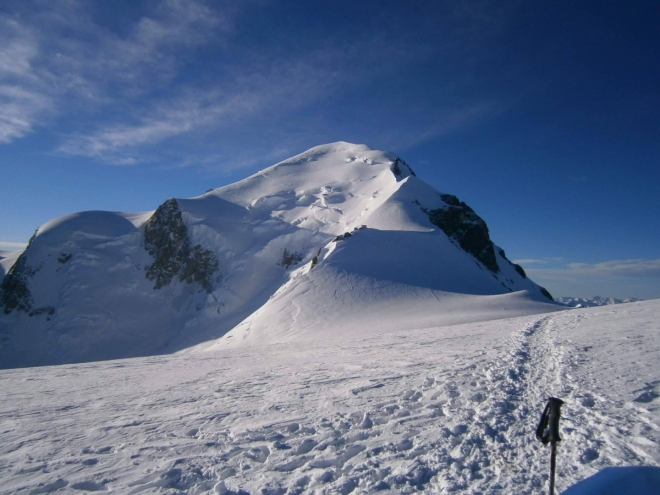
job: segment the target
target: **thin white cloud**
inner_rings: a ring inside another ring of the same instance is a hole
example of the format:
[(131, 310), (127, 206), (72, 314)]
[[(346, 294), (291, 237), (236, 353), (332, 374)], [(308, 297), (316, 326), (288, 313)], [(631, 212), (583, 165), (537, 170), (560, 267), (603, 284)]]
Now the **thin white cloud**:
[[(160, 83), (167, 83), (178, 73), (178, 66), (190, 49), (208, 42), (228, 29), (228, 19), (196, 1), (169, 0), (159, 4), (158, 8), (149, 15), (139, 19), (127, 30), (127, 34), (122, 36), (98, 25), (89, 15), (84, 2), (78, 3), (76, 8), (77, 20), (75, 27), (78, 37), (57, 36), (56, 68), (60, 76), (64, 72), (76, 74), (80, 80), (71, 83), (81, 89), (88, 85), (91, 93), (101, 98), (111, 98), (119, 92), (124, 98), (148, 92)], [(68, 12), (63, 14), (52, 13), (50, 20), (60, 31), (71, 28)]]
[(32, 66), (38, 51), (37, 41), (31, 32), (15, 21), (0, 17), (0, 143), (8, 143), (15, 139), (23, 137), (30, 132), (37, 117), (52, 106), (50, 98), (42, 93), (39, 88), (38, 78)]
[(222, 97), (202, 93), (203, 94), (188, 95), (172, 100), (161, 102), (143, 116), (135, 123), (123, 123), (111, 124), (94, 132), (71, 136), (59, 147), (58, 151), (65, 154), (100, 158), (116, 164), (118, 159), (120, 164), (135, 163), (134, 159), (127, 162), (125, 158), (119, 158), (123, 152), (131, 150), (141, 145), (158, 143), (169, 138), (190, 132), (194, 129), (207, 127), (221, 120), (229, 120), (239, 113), (248, 113), (255, 103), (249, 95), (237, 95), (226, 101)]
[(533, 258), (519, 259), (513, 260), (513, 262), (519, 264), (523, 265), (540, 264), (561, 263), (565, 260), (562, 258), (551, 258), (548, 257), (544, 258)]
[[(262, 54), (245, 52), (242, 57), (253, 60), (243, 66), (228, 70), (221, 88), (202, 89), (193, 87), (182, 88), (177, 95), (156, 101), (147, 109), (142, 109), (132, 122), (125, 120), (105, 125), (95, 130), (69, 136), (57, 151), (67, 154), (91, 157), (114, 163), (122, 153), (129, 153), (140, 146), (158, 143), (170, 138), (194, 132), (207, 133), (236, 126), (251, 120), (282, 116), (324, 98), (343, 87), (358, 84), (366, 78), (378, 76), (379, 72), (390, 68), (395, 50), (383, 49), (383, 41), (367, 39), (306, 52), (291, 57), (264, 60)], [(365, 66), (359, 61), (369, 58), (369, 64)], [(271, 153), (262, 149), (262, 155)]]
[[(86, 0), (53, 0), (47, 3), (21, 2), (13, 14), (0, 15), (0, 21), (12, 26), (14, 39), (4, 56), (0, 53), (0, 68), (7, 66), (8, 83), (0, 87), (0, 105), (4, 104), (4, 120), (0, 120), (0, 142), (6, 143), (26, 135), (37, 125), (50, 125), (57, 116), (65, 123), (59, 134), (64, 139), (56, 151), (63, 154), (86, 157), (113, 164), (128, 165), (148, 161), (158, 155), (155, 144), (167, 144), (179, 136), (198, 138), (242, 127), (248, 133), (252, 123), (262, 127), (267, 120), (276, 129), (298, 109), (316, 104), (338, 93), (385, 77), (438, 52), (460, 51), (500, 32), (508, 21), (510, 9), (502, 9), (493, 2), (478, 0), (461, 7), (447, 7), (445, 29), (432, 29), (439, 36), (435, 43), (411, 41), (386, 29), (352, 33), (331, 33), (314, 38), (309, 46), (297, 42), (295, 48), (282, 53), (266, 44), (249, 50), (234, 34), (233, 20), (246, 3), (208, 3), (192, 0), (169, 0), (152, 4), (153, 8), (140, 18), (122, 18), (121, 33), (99, 24), (92, 11), (100, 5)], [(400, 148), (463, 129), (500, 113), (509, 106), (490, 97), (468, 100), (452, 97), (458, 87), (437, 88), (448, 94), (444, 108), (435, 108), (436, 117), (415, 125), (412, 131), (392, 124), (395, 111), (385, 115), (376, 130), (376, 117), (363, 123), (363, 140), (391, 136), (387, 143)], [(319, 119), (306, 127), (307, 139), (273, 130), (270, 145), (263, 141), (255, 145), (263, 157), (279, 147), (293, 148), (313, 136), (333, 135)], [(216, 81), (187, 80), (182, 70), (200, 47), (213, 47)], [(223, 148), (232, 149), (233, 143), (222, 143)], [(211, 147), (209, 154), (217, 153), (217, 147)]]
[(628, 260), (615, 260), (593, 264), (583, 263), (570, 263), (564, 267), (558, 268), (534, 268), (526, 271), (532, 276), (538, 276), (548, 279), (560, 280), (581, 278), (600, 279), (625, 278), (660, 278), (660, 259), (653, 260), (637, 259), (632, 259)]
[(615, 260), (593, 264), (583, 263), (571, 263), (558, 268), (530, 268), (525, 271), (531, 279), (549, 289), (552, 295), (590, 297), (596, 295), (621, 298), (632, 297), (638, 297), (648, 299), (660, 297), (660, 286), (658, 282), (660, 275), (660, 260), (632, 259), (628, 260)]
[(574, 273), (582, 275), (595, 276), (622, 277), (641, 277), (660, 278), (660, 259), (653, 260), (635, 259), (629, 260), (618, 260), (599, 263), (595, 264), (577, 263), (573, 263), (569, 264), (569, 270)]
[(38, 118), (43, 112), (51, 107), (51, 101), (46, 97), (38, 93), (30, 93), (24, 89), (7, 86), (0, 86), (0, 143), (8, 143), (29, 133), (33, 128)]
[(27, 135), (37, 124), (44, 124), (54, 113), (93, 112), (97, 106), (116, 103), (118, 98), (129, 98), (146, 93), (176, 77), (181, 54), (227, 30), (229, 25), (228, 20), (197, 1), (168, 0), (159, 4), (153, 13), (138, 20), (125, 36), (114, 33), (94, 22), (89, 13), (90, 4), (84, 1), (68, 0), (55, 0), (47, 4), (27, 2), (16, 5), (17, 12), (0, 15), (0, 143), (7, 143)]
[(15, 251), (24, 249), (27, 247), (27, 243), (0, 240), (0, 250), (11, 251)]
[(0, 74), (2, 77), (13, 76), (23, 77), (30, 76), (32, 70), (31, 61), (36, 55), (38, 50), (33, 36), (17, 22), (9, 19), (1, 19), (1, 25), (0, 33), (2, 33), (0, 48)]

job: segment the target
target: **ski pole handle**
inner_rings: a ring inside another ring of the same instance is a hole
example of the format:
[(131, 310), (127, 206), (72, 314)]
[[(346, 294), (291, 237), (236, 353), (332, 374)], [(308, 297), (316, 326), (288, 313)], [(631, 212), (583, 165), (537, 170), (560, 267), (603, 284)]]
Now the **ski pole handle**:
[(543, 412), (538, 426), (536, 432), (536, 437), (544, 444), (551, 443), (550, 481), (550, 489), (549, 494), (554, 495), (555, 483), (556, 457), (556, 449), (557, 443), (561, 441), (559, 430), (559, 423), (561, 416), (561, 407), (564, 403), (561, 399), (550, 397)]
[(558, 442), (562, 440), (559, 433), (559, 422), (561, 415), (561, 406), (565, 403), (560, 399), (551, 397), (543, 412), (538, 426), (536, 432), (536, 437), (544, 444), (551, 442)]
[(561, 415), (561, 407), (564, 403), (563, 401), (557, 398), (550, 398), (548, 402), (549, 407), (548, 420), (548, 431), (547, 435), (550, 442), (560, 442), (561, 438), (559, 432), (559, 422)]

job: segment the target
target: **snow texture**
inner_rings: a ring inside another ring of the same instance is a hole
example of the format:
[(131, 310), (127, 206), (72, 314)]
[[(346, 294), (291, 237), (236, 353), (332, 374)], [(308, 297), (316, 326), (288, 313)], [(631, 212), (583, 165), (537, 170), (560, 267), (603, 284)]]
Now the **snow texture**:
[[(316, 494), (383, 493), (547, 494), (550, 450), (534, 439), (535, 427), (549, 395), (565, 400), (557, 462), (557, 485), (559, 492), (609, 466), (660, 466), (660, 300), (622, 305), (581, 309), (449, 326), (347, 334), (338, 329), (322, 338), (111, 361), (0, 371), (0, 493), (77, 493), (81, 491), (113, 491), (117, 493)], [(471, 310), (461, 299), (461, 312)]]
[(322, 338), (328, 332), (352, 336), (543, 313), (562, 309), (493, 243), (484, 220), (455, 196), (439, 193), (415, 176), (410, 167), (394, 154), (344, 142), (320, 146), (268, 168), (244, 180), (191, 199), (168, 199), (154, 211), (139, 213), (88, 211), (57, 218), (40, 227), (24, 252), (0, 260), (5, 274), (0, 297), (0, 368), (48, 365), (164, 354), (192, 347), (216, 348)]

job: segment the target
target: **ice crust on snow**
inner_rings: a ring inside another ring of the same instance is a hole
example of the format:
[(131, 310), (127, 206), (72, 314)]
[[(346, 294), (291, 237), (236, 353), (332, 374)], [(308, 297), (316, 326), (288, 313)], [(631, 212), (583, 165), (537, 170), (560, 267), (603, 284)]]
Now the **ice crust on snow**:
[[(163, 216), (178, 225), (163, 225), (157, 237), (162, 247), (153, 247), (150, 222), (167, 208), (167, 201), (154, 212), (126, 213), (93, 211), (71, 214), (41, 225), (27, 249), (13, 263), (3, 280), (4, 314), (0, 314), (0, 367), (33, 366), (170, 353), (195, 346), (199, 349), (322, 338), (336, 334), (344, 335), (448, 324), (532, 314), (561, 309), (491, 242), (484, 222), (468, 207), (454, 211), (461, 202), (453, 196), (440, 194), (413, 174), (412, 169), (395, 154), (341, 142), (316, 147), (233, 184), (210, 191), (196, 198), (167, 200), (176, 204), (176, 214)], [(451, 223), (430, 220), (435, 212), (452, 210)], [(467, 245), (479, 246), (473, 253)]]
[[(277, 493), (284, 494), (391, 493), (528, 494), (547, 493), (550, 450), (534, 438), (535, 427), (549, 395), (564, 399), (557, 459), (557, 492), (585, 494), (590, 482), (568, 489), (607, 467), (660, 466), (660, 300), (622, 305), (574, 310), (448, 326), (238, 348), (111, 361), (0, 371), (0, 493), (73, 493), (78, 490), (103, 490), (118, 493)], [(644, 468), (632, 470), (626, 487), (644, 486), (648, 493), (656, 493), (657, 479), (644, 481)], [(617, 482), (608, 476), (608, 495)]]

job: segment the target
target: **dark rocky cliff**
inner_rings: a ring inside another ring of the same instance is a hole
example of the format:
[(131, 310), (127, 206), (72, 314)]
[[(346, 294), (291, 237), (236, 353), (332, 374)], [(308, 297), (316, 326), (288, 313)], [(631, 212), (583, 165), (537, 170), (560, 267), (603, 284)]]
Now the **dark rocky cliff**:
[(500, 271), (495, 254), (494, 246), (489, 236), (489, 231), (485, 221), (476, 214), (473, 209), (453, 195), (441, 194), (442, 201), (446, 203), (445, 207), (427, 211), (430, 221), (439, 228), (451, 239), (455, 241), (467, 252), (473, 256), (491, 271), (496, 274)]
[(40, 268), (34, 268), (29, 265), (25, 251), (7, 273), (0, 284), (0, 306), (4, 307), (4, 313), (9, 314), (14, 310), (21, 311), (28, 313), (32, 310), (33, 300), (29, 287), (29, 281), (38, 270)]
[(200, 285), (202, 289), (209, 293), (213, 291), (213, 282), (219, 277), (215, 276), (219, 269), (219, 265), (217, 257), (212, 251), (205, 249), (199, 244), (192, 246), (177, 201), (171, 198), (158, 207), (146, 224), (144, 235), (144, 246), (147, 251), (154, 259), (154, 263), (146, 267), (146, 278), (155, 282), (154, 289), (159, 289), (170, 284), (175, 277), (189, 284), (196, 283)]

